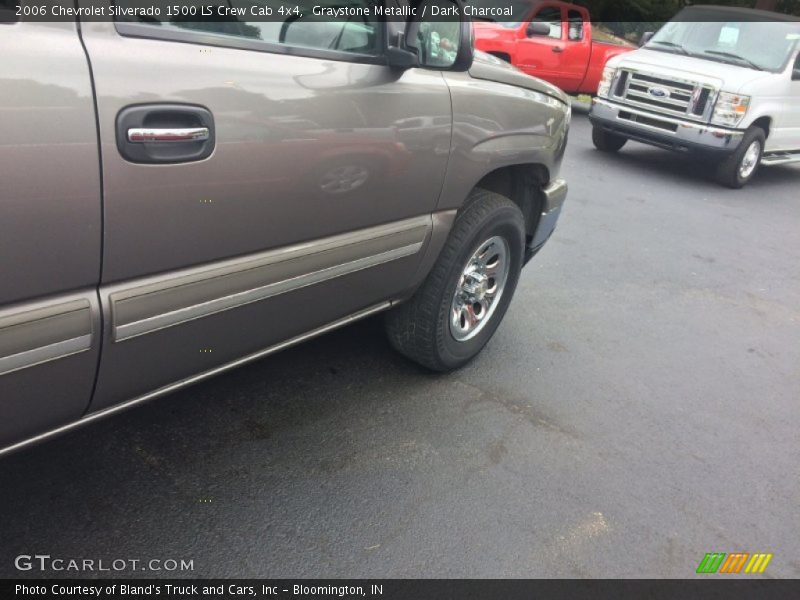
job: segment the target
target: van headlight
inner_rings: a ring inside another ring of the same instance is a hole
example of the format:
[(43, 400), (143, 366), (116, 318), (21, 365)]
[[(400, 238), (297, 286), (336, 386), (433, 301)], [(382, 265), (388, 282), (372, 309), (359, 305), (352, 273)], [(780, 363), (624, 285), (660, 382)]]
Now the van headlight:
[(715, 105), (711, 121), (714, 124), (729, 127), (737, 127), (746, 115), (750, 101), (750, 96), (721, 92)]
[(598, 96), (604, 98), (608, 98), (611, 86), (616, 74), (616, 68), (607, 66), (604, 69), (597, 93)]

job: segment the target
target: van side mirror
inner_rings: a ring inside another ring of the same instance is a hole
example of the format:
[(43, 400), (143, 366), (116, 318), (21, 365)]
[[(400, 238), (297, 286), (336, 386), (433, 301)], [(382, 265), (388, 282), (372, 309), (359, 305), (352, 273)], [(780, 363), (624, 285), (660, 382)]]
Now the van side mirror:
[(539, 36), (549, 36), (550, 34), (551, 28), (549, 24), (544, 22), (534, 22), (529, 23), (526, 29), (526, 34), (528, 37)]
[(390, 66), (402, 69), (414, 66), (435, 70), (466, 71), (471, 67), (474, 55), (474, 41), (471, 23), (462, 0), (422, 0), (415, 13), (406, 24), (405, 33), (400, 47), (388, 48), (387, 59)]
[(643, 47), (644, 46), (653, 38), (654, 34), (654, 32), (650, 31), (649, 32), (645, 32), (642, 36), (639, 43), (639, 47)]

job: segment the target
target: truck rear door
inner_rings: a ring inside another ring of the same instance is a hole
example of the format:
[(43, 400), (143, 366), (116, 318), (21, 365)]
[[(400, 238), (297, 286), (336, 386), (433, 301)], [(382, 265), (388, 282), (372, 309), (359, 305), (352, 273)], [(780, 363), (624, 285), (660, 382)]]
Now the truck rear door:
[(0, 20), (0, 54), (4, 59), (0, 72), (0, 448), (79, 418), (87, 408), (95, 378), (101, 334), (97, 289), (101, 262), (101, 215), (100, 168), (90, 72), (75, 23), (37, 23), (16, 19), (14, 11), (4, 11)]

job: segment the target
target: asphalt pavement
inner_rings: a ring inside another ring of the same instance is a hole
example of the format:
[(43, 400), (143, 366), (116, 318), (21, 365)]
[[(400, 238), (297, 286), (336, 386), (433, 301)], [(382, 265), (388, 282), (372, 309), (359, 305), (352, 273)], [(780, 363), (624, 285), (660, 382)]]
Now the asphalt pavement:
[(587, 117), (576, 113), (563, 172), (572, 187), (559, 227), (550, 242), (526, 269), (506, 319), (482, 355), (465, 369), (447, 376), (429, 374), (391, 352), (377, 319), (368, 320), (112, 418), (0, 460), (0, 576), (43, 575), (15, 570), (15, 556), (39, 553), (61, 558), (192, 560), (193, 572), (121, 572), (142, 576), (245, 577), (689, 577), (706, 552), (771, 552), (774, 556), (764, 576), (800, 578), (800, 167), (765, 168), (747, 189), (732, 192), (712, 182), (703, 163), (632, 143), (614, 157), (593, 150)]

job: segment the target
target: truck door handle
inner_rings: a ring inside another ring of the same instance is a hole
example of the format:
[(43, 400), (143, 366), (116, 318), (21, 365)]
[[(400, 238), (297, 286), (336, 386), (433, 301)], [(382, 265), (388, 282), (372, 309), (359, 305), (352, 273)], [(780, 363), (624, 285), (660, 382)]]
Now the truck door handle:
[(198, 127), (194, 128), (133, 128), (129, 129), (127, 134), (129, 142), (190, 142), (205, 141), (209, 139), (210, 130), (206, 127)]
[(116, 119), (116, 135), (117, 147), (122, 157), (130, 162), (149, 164), (176, 164), (203, 160), (212, 155), (215, 147), (215, 132), (213, 115), (207, 108), (195, 105), (158, 103), (127, 106), (119, 112)]
[(561, 53), (564, 51), (563, 47), (558, 46), (554, 46), (553, 48), (552, 46), (552, 52), (557, 53)]

